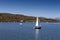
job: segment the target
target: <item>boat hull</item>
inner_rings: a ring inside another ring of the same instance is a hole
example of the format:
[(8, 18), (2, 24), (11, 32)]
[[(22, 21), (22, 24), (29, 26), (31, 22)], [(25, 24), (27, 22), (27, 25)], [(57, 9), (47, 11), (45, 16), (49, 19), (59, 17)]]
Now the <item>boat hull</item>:
[(35, 29), (41, 29), (41, 27), (37, 27), (36, 25)]

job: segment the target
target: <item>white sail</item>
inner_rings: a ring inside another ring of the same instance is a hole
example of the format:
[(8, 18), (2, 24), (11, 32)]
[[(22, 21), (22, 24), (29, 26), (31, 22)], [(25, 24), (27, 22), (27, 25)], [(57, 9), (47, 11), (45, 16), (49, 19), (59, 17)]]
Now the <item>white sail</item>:
[(38, 27), (38, 16), (36, 19), (36, 25), (34, 26)]
[(34, 28), (36, 29), (40, 29), (42, 28), (38, 25), (39, 21), (38, 16), (36, 19), (36, 24)]

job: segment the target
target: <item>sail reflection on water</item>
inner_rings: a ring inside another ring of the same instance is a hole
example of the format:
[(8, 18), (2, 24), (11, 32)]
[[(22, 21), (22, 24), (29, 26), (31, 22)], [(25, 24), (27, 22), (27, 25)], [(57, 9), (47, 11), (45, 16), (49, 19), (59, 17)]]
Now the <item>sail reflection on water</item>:
[(35, 29), (35, 40), (39, 40), (39, 29)]

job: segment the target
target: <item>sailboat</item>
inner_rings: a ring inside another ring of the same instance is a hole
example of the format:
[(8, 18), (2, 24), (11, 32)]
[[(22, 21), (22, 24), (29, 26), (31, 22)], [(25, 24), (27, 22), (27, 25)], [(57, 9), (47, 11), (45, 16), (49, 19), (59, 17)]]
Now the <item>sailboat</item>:
[(20, 20), (20, 25), (24, 24), (23, 23), (23, 20)]
[(35, 29), (41, 29), (41, 25), (40, 27), (38, 24), (39, 21), (37, 16), (36, 21)]

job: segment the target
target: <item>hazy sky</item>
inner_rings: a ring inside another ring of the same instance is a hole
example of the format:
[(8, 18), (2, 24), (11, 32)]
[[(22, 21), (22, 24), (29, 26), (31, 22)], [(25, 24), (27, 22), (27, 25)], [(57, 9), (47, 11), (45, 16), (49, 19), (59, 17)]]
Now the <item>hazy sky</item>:
[(16, 14), (21, 14), (31, 16), (35, 16), (44, 17), (51, 18), (60, 17), (60, 1), (58, 0), (0, 0), (0, 12), (6, 12)]

